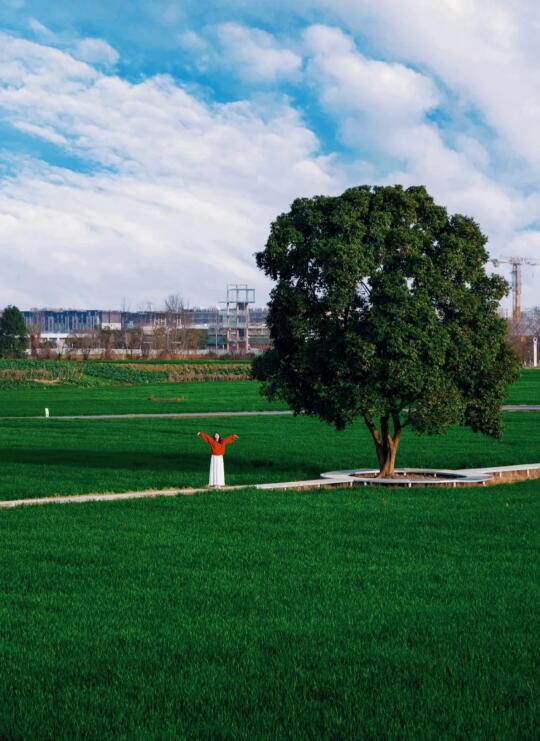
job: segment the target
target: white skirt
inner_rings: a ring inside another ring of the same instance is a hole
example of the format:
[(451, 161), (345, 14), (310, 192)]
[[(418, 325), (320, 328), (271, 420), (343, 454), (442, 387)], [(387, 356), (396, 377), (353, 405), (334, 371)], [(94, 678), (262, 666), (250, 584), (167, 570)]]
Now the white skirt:
[(209, 486), (225, 486), (224, 467), (224, 461), (222, 455), (212, 455), (210, 460), (209, 481)]

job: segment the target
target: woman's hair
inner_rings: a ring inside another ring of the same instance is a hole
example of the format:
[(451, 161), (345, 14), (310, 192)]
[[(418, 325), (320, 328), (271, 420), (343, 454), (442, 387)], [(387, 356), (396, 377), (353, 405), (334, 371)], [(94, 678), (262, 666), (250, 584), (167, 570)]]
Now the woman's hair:
[(220, 443), (222, 442), (222, 438), (220, 434), (218, 432), (214, 432), (213, 435), (214, 440), (216, 435), (218, 436), (218, 442)]

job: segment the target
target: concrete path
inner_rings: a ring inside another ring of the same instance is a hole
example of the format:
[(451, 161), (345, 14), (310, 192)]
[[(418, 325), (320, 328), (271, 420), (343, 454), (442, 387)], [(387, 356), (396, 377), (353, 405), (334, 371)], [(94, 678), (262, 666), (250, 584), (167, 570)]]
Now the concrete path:
[(504, 405), (502, 408), (503, 411), (512, 412), (540, 412), (540, 405)]
[[(35, 506), (51, 504), (65, 504), (116, 501), (135, 499), (182, 496), (189, 496), (211, 491), (208, 487), (155, 490), (147, 490), (118, 493), (97, 493), (0, 501), (0, 509), (7, 509), (25, 506)], [(268, 483), (251, 485), (249, 484), (220, 487), (219, 491), (235, 491), (253, 488), (260, 490), (292, 490), (326, 489), (338, 487), (351, 487), (361, 485), (347, 476), (341, 477), (336, 475), (332, 478), (322, 478), (298, 481)], [(490, 480), (481, 483), (491, 485), (501, 483), (536, 478), (540, 478), (540, 463), (472, 469), (462, 469), (454, 472), (477, 475), (490, 474)], [(469, 485), (468, 482), (452, 481), (452, 486), (458, 486)]]
[[(0, 501), (0, 509), (6, 509), (24, 506), (28, 506), (52, 504), (65, 504), (123, 500), (147, 498), (189, 496), (213, 490), (208, 487), (199, 488), (188, 488), (157, 490), (148, 490), (117, 493), (99, 493), (80, 495), (54, 496), (50, 497), (24, 499)], [(299, 481), (249, 485), (251, 484), (219, 487), (219, 491), (232, 491), (253, 488), (263, 490), (268, 490), (330, 488), (337, 486), (353, 486), (349, 479), (341, 478), (334, 479), (318, 479)]]
[[(277, 411), (240, 411), (232, 412), (228, 411), (216, 412), (169, 413), (136, 413), (114, 414), (84, 415), (63, 415), (55, 416), (51, 415), (48, 419), (61, 420), (96, 420), (119, 419), (172, 418), (199, 418), (261, 416), (280, 416), (291, 415), (294, 413), (286, 409)], [(43, 419), (47, 419), (42, 415), (38, 416), (20, 416), (0, 417), (0, 420)]]
[[(64, 504), (162, 497), (187, 496), (209, 491), (208, 487), (135, 491), (119, 493), (99, 493), (80, 495), (57, 496), (40, 498), (0, 501), (0, 509), (48, 504)], [(67, 420), (88, 419), (92, 420), (152, 418), (188, 418), (262, 416), (283, 416), (293, 414), (288, 410), (280, 411), (220, 412), (115, 414), (107, 415), (71, 415), (52, 417), (52, 419)], [(353, 486), (349, 477), (341, 477), (323, 478), (310, 480), (249, 485), (225, 486), (221, 490), (230, 491), (251, 488), (263, 490), (331, 488), (338, 486)], [(532, 472), (534, 477), (540, 473), (540, 464), (523, 465), (464, 470), (463, 473), (488, 473), (495, 477), (501, 477), (506, 474), (525, 472), (528, 478)], [(504, 405), (502, 411), (517, 412), (540, 412), (540, 405)], [(44, 419), (44, 417), (0, 417), (0, 419)]]
[[(231, 411), (209, 412), (167, 413), (135, 413), (113, 414), (83, 415), (62, 415), (49, 417), (49, 419), (60, 420), (97, 420), (120, 419), (136, 419), (169, 418), (176, 419), (203, 418), (232, 417), (273, 416), (289, 416), (294, 413), (289, 410), (279, 410), (275, 411)], [(540, 412), (540, 405), (503, 405), (502, 410), (508, 412)], [(43, 415), (38, 416), (0, 416), (0, 420), (45, 419)]]

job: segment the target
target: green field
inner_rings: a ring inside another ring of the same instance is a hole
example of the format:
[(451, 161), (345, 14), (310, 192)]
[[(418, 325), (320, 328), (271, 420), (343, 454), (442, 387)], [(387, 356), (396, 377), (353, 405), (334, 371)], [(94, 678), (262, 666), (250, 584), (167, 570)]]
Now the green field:
[[(521, 484), (460, 490), (340, 490), (300, 493), (247, 490), (165, 499), (0, 510), (0, 738), (329, 738), (463, 738), (537, 738), (540, 613), (539, 532), (540, 480)], [(210, 451), (195, 435), (201, 429), (241, 435), (226, 456), (227, 484), (245, 484), (313, 478), (330, 469), (376, 465), (373, 444), (362, 422), (341, 433), (313, 418), (287, 416), (204, 419), (31, 419), (49, 406), (52, 415), (257, 410), (276, 409), (260, 396), (257, 383), (242, 380), (171, 383), (161, 367), (118, 370), (104, 365), (58, 365), (54, 384), (37, 379), (32, 363), (19, 380), (5, 380), (0, 392), (0, 416), (17, 418), (0, 421), (0, 499), (206, 485)], [(501, 442), (455, 427), (439, 438), (404, 433), (397, 465), (455, 468), (540, 462), (540, 414), (507, 413)], [(540, 374), (527, 371), (510, 392), (510, 403), (540, 403)]]
[(538, 731), (538, 690), (540, 570), (539, 548), (540, 482), (480, 489), (382, 493), (374, 489), (300, 493), (224, 492), (176, 499), (9, 510), (0, 515), (0, 610), (1, 614), (0, 733), (1, 738), (272, 738), (534, 739)]
[(51, 416), (107, 414), (150, 413), (173, 413), (219, 411), (260, 411), (285, 408), (283, 404), (269, 402), (259, 393), (259, 384), (252, 381), (209, 381), (203, 382), (165, 383), (124, 386), (85, 387), (69, 386), (0, 390), (0, 417), (21, 416), (43, 416), (45, 407), (49, 408)]
[(540, 405), (540, 369), (526, 369), (521, 371), (521, 377), (517, 383), (510, 387), (507, 403), (512, 404), (532, 404)]
[[(200, 428), (210, 433), (217, 429), (223, 434), (235, 432), (241, 437), (228, 451), (225, 465), (228, 484), (244, 484), (317, 478), (321, 472), (340, 468), (375, 467), (375, 453), (372, 441), (364, 424), (360, 422), (340, 433), (314, 418), (288, 417), (246, 417), (209, 420), (199, 419), (37, 420), (4, 420), (0, 426), (0, 499), (80, 493), (185, 486), (201, 486), (207, 484), (209, 448), (195, 436)], [(506, 432), (501, 442), (456, 427), (440, 437), (419, 436), (405, 431), (398, 456), (398, 465), (405, 466), (456, 468), (540, 462), (540, 414), (507, 413), (505, 417)]]
[[(219, 369), (231, 368), (231, 378), (238, 378), (237, 371), (244, 376), (249, 372), (249, 365), (236, 362), (215, 361), (182, 363), (178, 362), (110, 363), (94, 361), (64, 361), (54, 364), (47, 361), (2, 361), (6, 366), (3, 372), (11, 374), (0, 378), (0, 417), (19, 416), (43, 416), (46, 406), (53, 416), (101, 414), (151, 413), (176, 413), (200, 411), (226, 411), (284, 409), (284, 404), (269, 402), (259, 394), (259, 383), (243, 380), (222, 380), (170, 382), (171, 374), (163, 369), (187, 368), (190, 372), (194, 369), (203, 369), (208, 375), (219, 375)], [(509, 389), (508, 404), (540, 404), (540, 370), (524, 370), (519, 381)], [(48, 373), (48, 379), (41, 378), (42, 373)], [(22, 378), (15, 378), (18, 373), (22, 374)]]
[[(355, 467), (375, 467), (373, 444), (361, 421), (341, 434), (315, 419), (300, 418), (146, 419), (92, 420), (31, 419), (47, 406), (54, 417), (73, 415), (226, 411), (261, 411), (284, 408), (278, 403), (271, 404), (260, 395), (257, 382), (239, 380), (172, 383), (147, 383), (147, 378), (162, 373), (163, 363), (131, 365), (89, 362), (59, 362), (49, 373), (72, 380), (54, 385), (29, 385), (48, 363), (4, 361), (4, 370), (25, 375), (19, 386), (0, 389), (0, 416), (23, 418), (0, 421), (0, 499), (95, 492), (206, 485), (209, 449), (196, 438), (197, 430), (237, 432), (241, 437), (226, 458), (227, 483), (244, 484), (312, 478), (327, 470)], [(406, 431), (399, 451), (398, 465), (455, 468), (539, 462), (540, 415), (506, 414), (506, 436), (498, 442), (462, 429), (453, 429), (441, 437), (420, 437)], [(540, 373), (528, 370), (511, 390), (510, 399), (514, 404), (540, 400)], [(120, 386), (115, 373), (134, 374), (139, 382)], [(78, 385), (97, 372), (101, 385)], [(211, 373), (217, 365), (202, 362), (199, 366)]]

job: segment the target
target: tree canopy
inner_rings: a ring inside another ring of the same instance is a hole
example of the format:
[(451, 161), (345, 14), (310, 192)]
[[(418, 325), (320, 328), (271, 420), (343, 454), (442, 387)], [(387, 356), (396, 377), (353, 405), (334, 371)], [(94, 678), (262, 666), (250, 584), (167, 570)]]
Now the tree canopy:
[(392, 475), (402, 428), (408, 426), (419, 433), (441, 434), (450, 424), (461, 424), (496, 438), (502, 434), (501, 408), (507, 385), (517, 377), (517, 360), (507, 344), (505, 323), (497, 314), (499, 302), (509, 289), (502, 277), (486, 274), (487, 240), (474, 220), (459, 214), (449, 216), (445, 208), (436, 204), (424, 187), (381, 187), (359, 186), (334, 197), (299, 198), (273, 222), (265, 249), (256, 255), (257, 264), (275, 283), (269, 302), (269, 325), (274, 347), (254, 362), (254, 376), (262, 381), (265, 396), (284, 399), (295, 412), (316, 415), (340, 429), (362, 416), (373, 437), (381, 475)]
[(22, 314), (16, 306), (7, 306), (4, 310), (0, 317), (0, 357), (11, 358), (15, 358), (24, 357), (28, 342), (26, 323)]

